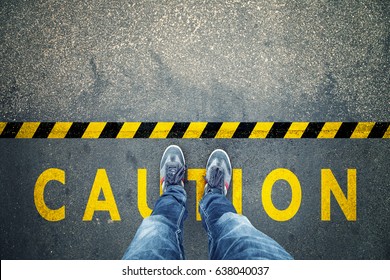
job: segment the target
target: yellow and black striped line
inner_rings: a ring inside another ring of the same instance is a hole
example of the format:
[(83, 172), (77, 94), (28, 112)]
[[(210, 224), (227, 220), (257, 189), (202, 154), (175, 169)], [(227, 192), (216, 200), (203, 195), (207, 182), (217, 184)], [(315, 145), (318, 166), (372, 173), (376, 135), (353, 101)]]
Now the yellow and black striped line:
[(0, 138), (120, 138), (181, 138), (185, 139), (204, 138), (287, 138), (287, 139), (298, 138), (390, 138), (390, 122), (0, 122)]

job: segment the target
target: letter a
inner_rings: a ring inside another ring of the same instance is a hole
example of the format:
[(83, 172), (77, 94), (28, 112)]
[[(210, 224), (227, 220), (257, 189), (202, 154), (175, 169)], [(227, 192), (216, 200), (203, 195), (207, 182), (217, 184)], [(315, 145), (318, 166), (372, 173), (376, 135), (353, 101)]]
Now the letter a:
[[(108, 211), (112, 220), (115, 221), (120, 221), (121, 219), (118, 210), (111, 187), (108, 178), (107, 174), (105, 169), (98, 169), (96, 175), (95, 180), (93, 184), (88, 202), (85, 211), (83, 218), (83, 221), (91, 221), (95, 211)], [(101, 190), (105, 198), (106, 199), (102, 201), (98, 200), (100, 192)]]

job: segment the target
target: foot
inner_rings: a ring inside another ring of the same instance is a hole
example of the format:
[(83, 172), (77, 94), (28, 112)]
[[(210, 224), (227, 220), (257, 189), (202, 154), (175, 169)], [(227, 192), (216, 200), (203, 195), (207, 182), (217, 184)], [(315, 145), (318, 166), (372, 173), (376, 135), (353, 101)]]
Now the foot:
[(213, 151), (208, 160), (206, 167), (206, 178), (205, 195), (209, 193), (217, 193), (222, 194), (226, 196), (228, 188), (229, 188), (231, 179), (232, 169), (231, 165), (230, 160), (226, 152), (220, 149), (216, 149), (218, 150)]
[(170, 146), (166, 148), (162, 157), (160, 164), (160, 184), (162, 187), (163, 192), (165, 192), (168, 186), (173, 185), (179, 185), (184, 187), (184, 182), (185, 168), (186, 170), (184, 156), (182, 151), (179, 146), (174, 145), (170, 145)]

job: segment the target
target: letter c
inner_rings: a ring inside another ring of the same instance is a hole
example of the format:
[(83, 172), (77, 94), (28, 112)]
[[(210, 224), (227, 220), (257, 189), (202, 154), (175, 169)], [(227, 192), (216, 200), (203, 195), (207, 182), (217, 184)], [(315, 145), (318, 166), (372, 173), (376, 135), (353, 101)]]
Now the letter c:
[(65, 207), (64, 205), (57, 209), (50, 209), (46, 204), (44, 198), (44, 191), (46, 186), (48, 182), (54, 180), (60, 182), (61, 184), (65, 184), (65, 171), (55, 168), (50, 168), (41, 173), (36, 182), (34, 190), (34, 202), (37, 210), (40, 215), (45, 219), (49, 221), (59, 221), (65, 219)]

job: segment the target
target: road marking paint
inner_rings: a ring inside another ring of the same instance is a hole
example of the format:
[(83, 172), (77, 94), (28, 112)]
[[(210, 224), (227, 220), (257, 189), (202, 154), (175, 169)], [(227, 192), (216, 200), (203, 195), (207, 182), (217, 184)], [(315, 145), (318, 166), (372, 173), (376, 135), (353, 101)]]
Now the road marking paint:
[(215, 138), (232, 138), (235, 132), (239, 125), (239, 122), (227, 122), (223, 123), (218, 132)]
[(375, 122), (359, 122), (352, 135), (351, 134), (351, 138), (367, 138), (375, 124)]
[(326, 122), (317, 137), (318, 138), (334, 138), (342, 124), (342, 122)]
[(32, 138), (34, 135), (40, 124), (40, 122), (25, 122), (20, 129), (15, 138)]
[(384, 138), (388, 138), (386, 139), (390, 138), (390, 126), (389, 126), (386, 132), (383, 137)]
[(292, 139), (301, 138), (307, 127), (309, 123), (310, 122), (293, 122), (291, 125), (284, 138)]
[(250, 138), (266, 138), (268, 134), (274, 123), (272, 122), (257, 122), (256, 125), (253, 130), (249, 137)]
[(133, 138), (138, 129), (141, 124), (141, 122), (125, 122), (123, 125), (116, 138)]
[(168, 135), (173, 126), (174, 122), (159, 122), (157, 124), (149, 138), (167, 138)]
[(70, 129), (72, 125), (72, 122), (57, 122), (54, 126), (51, 132), (48, 137), (49, 138), (65, 138), (66, 135)]
[(100, 138), (142, 138), (163, 139), (168, 138), (187, 139), (208, 138), (227, 139), (248, 138), (252, 139), (277, 138), (293, 139), (306, 138), (317, 138), (321, 139), (340, 138), (349, 138), (353, 139), (362, 138), (390, 138), (390, 122), (0, 122), (0, 138), (91, 138), (95, 139)]
[(207, 122), (191, 122), (186, 132), (183, 136), (183, 138), (199, 138), (201, 135), (207, 124)]
[(99, 138), (100, 134), (101, 134), (106, 124), (105, 122), (90, 122), (82, 137), (83, 138)]
[(0, 135), (1, 135), (7, 123), (8, 122), (0, 122)]

